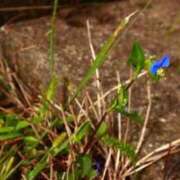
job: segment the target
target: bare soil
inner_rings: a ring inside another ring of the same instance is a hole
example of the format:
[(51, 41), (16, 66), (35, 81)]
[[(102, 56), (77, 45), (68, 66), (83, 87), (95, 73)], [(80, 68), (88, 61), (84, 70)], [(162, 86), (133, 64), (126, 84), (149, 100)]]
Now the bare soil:
[[(128, 78), (129, 72), (127, 65), (127, 58), (134, 40), (140, 41), (146, 51), (160, 57), (165, 54), (171, 55), (171, 65), (167, 72), (166, 78), (157, 83), (153, 83), (152, 87), (153, 99), (153, 105), (144, 148), (142, 154), (146, 153), (163, 144), (167, 143), (180, 137), (180, 10), (180, 2), (177, 0), (154, 0), (145, 11), (141, 14), (133, 25), (123, 35), (118, 45), (114, 49), (106, 62), (103, 66), (101, 72), (103, 85), (106, 89), (113, 86), (116, 82), (116, 71), (120, 72), (122, 81)], [(76, 86), (90, 65), (91, 54), (89, 48), (86, 24), (86, 20), (89, 19), (91, 25), (92, 37), (93, 43), (97, 52), (104, 41), (113, 31), (120, 21), (123, 18), (134, 11), (143, 7), (147, 1), (143, 0), (132, 0), (88, 6), (79, 6), (59, 10), (57, 21), (57, 34), (56, 43), (55, 66), (61, 82), (62, 77), (68, 77)], [(47, 40), (50, 23), (50, 16), (40, 18), (3, 26), (3, 31), (0, 33), (1, 57), (7, 59), (10, 66), (17, 74), (24, 84), (30, 88), (36, 94), (43, 90), (49, 80), (50, 74), (48, 66), (47, 55), (48, 44)], [(143, 112), (146, 108), (147, 104), (145, 86), (146, 79), (135, 84), (133, 88), (133, 107)], [(164, 176), (164, 162), (163, 161), (146, 169), (139, 178), (143, 180), (152, 180), (150, 179), (161, 180)], [(180, 163), (174, 163), (180, 161), (180, 155), (177, 154), (170, 162), (171, 166), (175, 165), (176, 167), (180, 166)], [(175, 171), (170, 174), (180, 174), (180, 168), (175, 168)], [(173, 175), (168, 178), (172, 179)]]

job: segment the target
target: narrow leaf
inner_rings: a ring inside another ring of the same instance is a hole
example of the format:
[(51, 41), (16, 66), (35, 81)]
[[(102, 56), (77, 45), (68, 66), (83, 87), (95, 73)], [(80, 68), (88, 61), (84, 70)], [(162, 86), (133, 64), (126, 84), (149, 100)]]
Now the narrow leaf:
[(29, 126), (30, 125), (27, 121), (23, 120), (25, 121), (19, 121), (16, 126), (16, 130), (20, 130), (25, 128)]
[(76, 142), (80, 142), (84, 137), (88, 135), (91, 128), (90, 123), (89, 121), (85, 121), (85, 122), (81, 124), (81, 125), (77, 130), (74, 136), (74, 141)]
[(18, 132), (13, 132), (9, 133), (5, 134), (7, 133), (4, 134), (0, 134), (0, 141), (2, 141), (16, 138), (22, 136), (22, 134)]
[(97, 137), (99, 137), (99, 138), (103, 136), (107, 133), (108, 127), (107, 123), (106, 122), (102, 122), (96, 133)]
[(48, 154), (45, 154), (41, 160), (36, 164), (32, 171), (30, 171), (27, 175), (27, 179), (30, 180), (34, 180), (39, 173), (45, 168), (48, 162)]
[(136, 111), (132, 111), (130, 112), (123, 112), (122, 115), (124, 115), (128, 117), (129, 117), (129, 119), (137, 123), (141, 123), (142, 125), (143, 121), (143, 117)]
[(128, 24), (130, 19), (136, 12), (134, 12), (125, 18), (118, 26), (109, 38), (104, 44), (101, 49), (97, 55), (95, 60), (94, 60), (92, 65), (91, 66), (88, 70), (84, 77), (81, 81), (74, 95), (70, 101), (71, 103), (75, 98), (75, 97), (79, 95), (80, 93), (85, 87), (91, 78), (92, 78), (96, 71), (96, 69), (100, 68), (105, 61), (108, 55), (112, 49), (113, 47), (117, 42), (118, 37), (123, 30), (125, 29)]

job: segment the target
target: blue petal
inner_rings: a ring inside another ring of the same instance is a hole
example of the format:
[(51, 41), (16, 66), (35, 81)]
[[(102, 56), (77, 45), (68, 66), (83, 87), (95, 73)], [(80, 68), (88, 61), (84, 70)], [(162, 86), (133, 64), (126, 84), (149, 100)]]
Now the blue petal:
[(157, 60), (151, 65), (153, 66), (157, 66), (155, 67), (161, 68), (163, 63), (163, 60), (162, 62), (163, 59), (159, 59), (161, 60)]
[(156, 75), (158, 70), (158, 69), (163, 68), (165, 68), (169, 66), (170, 64), (170, 59), (169, 55), (165, 55), (159, 60), (155, 61), (152, 65), (150, 69), (150, 72), (154, 75)]
[(153, 75), (156, 75), (159, 68), (160, 68), (156, 63), (156, 62), (152, 64), (150, 71)]
[(161, 60), (162, 62), (161, 67), (166, 68), (164, 67), (169, 67), (170, 63), (170, 59), (169, 55), (164, 55), (166, 56), (163, 56)]

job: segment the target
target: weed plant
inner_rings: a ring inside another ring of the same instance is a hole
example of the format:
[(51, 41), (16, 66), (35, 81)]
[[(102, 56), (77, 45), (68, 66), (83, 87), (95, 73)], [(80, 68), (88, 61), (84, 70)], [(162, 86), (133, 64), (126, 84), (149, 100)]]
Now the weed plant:
[[(124, 18), (107, 40), (97, 54), (95, 54), (91, 38), (90, 25), (87, 20), (87, 34), (92, 55), (92, 65), (86, 73), (75, 91), (68, 92), (67, 100), (63, 103), (58, 103), (55, 100), (58, 83), (54, 69), (54, 46), (55, 34), (56, 12), (58, 1), (55, 0), (51, 28), (49, 32), (49, 61), (51, 72), (51, 80), (46, 91), (42, 94), (38, 103), (30, 105), (28, 115), (20, 113), (11, 113), (4, 110), (0, 117), (0, 179), (22, 179), (26, 180), (43, 179), (59, 180), (106, 179), (122, 180), (132, 176), (167, 155), (169, 151), (169, 144), (164, 145), (146, 155), (142, 156), (141, 151), (145, 138), (146, 131), (152, 105), (151, 96), (151, 82), (160, 80), (164, 75), (164, 68), (168, 67), (170, 63), (170, 58), (167, 54), (159, 60), (154, 61), (156, 58), (145, 53), (139, 42), (134, 42), (129, 56), (127, 61), (130, 69), (130, 76), (125, 82), (121, 82), (119, 72), (117, 72), (117, 84), (105, 92), (100, 81), (101, 77), (101, 73), (100, 68), (115, 45), (119, 42), (119, 38), (136, 16), (137, 17), (139, 12), (135, 12)], [(144, 115), (132, 110), (131, 103), (132, 90), (131, 89), (132, 85), (140, 79), (147, 77), (147, 97), (147, 109)], [(1, 84), (1, 88), (6, 95), (13, 99), (13, 102), (22, 110), (28, 110), (18, 97), (13, 83), (7, 83), (6, 79), (2, 77)], [(135, 142), (129, 140), (131, 129), (133, 122), (140, 127), (141, 131), (137, 133), (138, 138)], [(91, 96), (86, 87), (92, 78), (96, 86), (95, 98)], [(171, 143), (171, 153), (176, 152), (180, 143), (180, 139)], [(11, 78), (9, 74), (4, 70), (5, 77)]]

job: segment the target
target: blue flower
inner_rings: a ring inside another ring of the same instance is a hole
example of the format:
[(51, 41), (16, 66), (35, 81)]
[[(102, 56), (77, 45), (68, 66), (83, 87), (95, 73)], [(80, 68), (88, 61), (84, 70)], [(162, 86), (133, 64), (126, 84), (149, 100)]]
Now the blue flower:
[(104, 158), (103, 158), (99, 155), (97, 155), (94, 160), (93, 165), (93, 169), (95, 169), (97, 174), (97, 175), (101, 174), (104, 168), (105, 161)]
[(161, 69), (169, 67), (170, 63), (170, 59), (169, 55), (164, 55), (162, 58), (156, 61), (151, 65), (150, 70), (150, 71), (153, 75), (157, 75), (159, 70), (163, 70)]
[(97, 161), (96, 160), (94, 167), (94, 168), (96, 171), (98, 175), (102, 170), (102, 165)]

